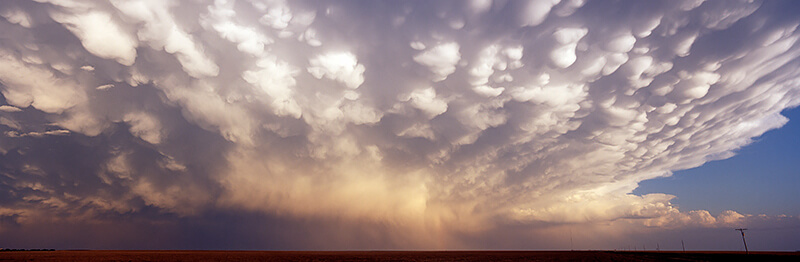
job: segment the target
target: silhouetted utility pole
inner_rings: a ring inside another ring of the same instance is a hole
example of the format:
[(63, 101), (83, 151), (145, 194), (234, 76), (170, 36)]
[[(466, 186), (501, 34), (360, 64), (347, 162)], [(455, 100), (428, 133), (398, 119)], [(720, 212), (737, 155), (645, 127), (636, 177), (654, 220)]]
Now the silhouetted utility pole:
[(574, 245), (573, 240), (571, 227), (570, 229), (570, 237), (571, 251), (574, 251)]
[(745, 235), (744, 231), (748, 229), (745, 228), (737, 228), (739, 229), (734, 229), (741, 232), (742, 237), (746, 253), (747, 254), (749, 254), (749, 252), (746, 244)]

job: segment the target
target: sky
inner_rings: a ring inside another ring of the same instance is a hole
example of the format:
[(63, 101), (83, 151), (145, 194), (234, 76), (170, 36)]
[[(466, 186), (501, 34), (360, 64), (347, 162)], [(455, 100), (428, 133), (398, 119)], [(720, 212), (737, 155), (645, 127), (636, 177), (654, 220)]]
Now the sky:
[(769, 131), (759, 137), (754, 138), (754, 143), (736, 151), (736, 155), (728, 159), (708, 163), (700, 167), (675, 172), (671, 177), (642, 181), (634, 193), (639, 194), (646, 192), (667, 192), (679, 196), (671, 202), (683, 208), (696, 209), (704, 208), (714, 213), (732, 209), (753, 214), (770, 214), (774, 215), (789, 214), (800, 214), (800, 207), (794, 199), (800, 199), (800, 192), (794, 189), (800, 184), (800, 164), (797, 160), (800, 155), (800, 123), (800, 108), (793, 108), (782, 112), (790, 121), (781, 128)]
[(488, 0), (452, 1), (110, 0), (5, 0), (0, 6), (0, 247), (78, 249), (391, 250), (512, 249), (532, 250), (640, 249), (680, 250), (682, 240), (688, 250), (743, 250), (737, 229), (745, 226), (750, 250), (800, 250), (800, 198), (798, 194), (800, 97), (800, 16), (794, 1), (592, 1), (570, 0), (518, 1)]

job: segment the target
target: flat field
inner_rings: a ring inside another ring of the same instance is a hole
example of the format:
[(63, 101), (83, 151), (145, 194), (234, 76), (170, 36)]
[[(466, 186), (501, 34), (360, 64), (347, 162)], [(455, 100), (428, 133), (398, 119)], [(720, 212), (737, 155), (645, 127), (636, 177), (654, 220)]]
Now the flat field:
[(752, 252), (748, 256), (741, 252), (626, 252), (604, 251), (333, 251), (329, 252), (305, 251), (108, 251), (16, 251), (0, 252), (0, 261), (800, 261), (800, 252)]

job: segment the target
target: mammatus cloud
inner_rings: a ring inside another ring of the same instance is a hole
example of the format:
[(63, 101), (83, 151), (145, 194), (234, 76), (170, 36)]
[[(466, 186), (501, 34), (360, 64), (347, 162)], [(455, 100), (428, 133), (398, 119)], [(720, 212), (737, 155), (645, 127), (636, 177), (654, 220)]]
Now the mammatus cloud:
[[(534, 236), (559, 238), (569, 226), (621, 237), (656, 230), (737, 226), (772, 219), (796, 221), (797, 217), (767, 218), (727, 211), (715, 216), (703, 210), (681, 211), (669, 202), (675, 196), (664, 194), (632, 195), (639, 182), (728, 157), (758, 136), (787, 122), (780, 110), (800, 105), (798, 29), (800, 18), (792, 14), (775, 15), (784, 2), (680, 1), (649, 2), (519, 1), (356, 2), (254, 1), (97, 1), (13, 0), (0, 3), (0, 93), (0, 127), (4, 136), (0, 143), (0, 234), (41, 224), (92, 225), (102, 229), (115, 220), (132, 228), (182, 222), (202, 228), (255, 214), (322, 232), (293, 240), (296, 246), (354, 248), (376, 245), (383, 247), (504, 247), (502, 241), (490, 245), (475, 239), (519, 239)], [(344, 226), (339, 231), (324, 227), (330, 223)]]

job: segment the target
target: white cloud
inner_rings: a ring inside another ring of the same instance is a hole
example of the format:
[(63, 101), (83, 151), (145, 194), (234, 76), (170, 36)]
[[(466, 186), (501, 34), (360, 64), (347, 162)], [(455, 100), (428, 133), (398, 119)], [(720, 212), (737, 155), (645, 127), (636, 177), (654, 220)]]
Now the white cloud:
[[(80, 215), (102, 217), (102, 212), (137, 212), (142, 205), (186, 217), (230, 210), (282, 215), (285, 220), (304, 218), (390, 225), (408, 234), (386, 241), (401, 245), (432, 234), (448, 243), (517, 225), (549, 234), (563, 224), (591, 227), (674, 228), (731, 226), (755, 220), (753, 216), (730, 211), (714, 215), (705, 210), (680, 211), (670, 203), (674, 196), (666, 194), (631, 195), (639, 182), (730, 156), (758, 136), (789, 121), (779, 113), (800, 103), (798, 87), (798, 23), (761, 13), (757, 2), (670, 2), (630, 6), (632, 15), (620, 16), (614, 3), (585, 5), (583, 1), (470, 1), (462, 9), (425, 1), (405, 3), (377, 2), (364, 6), (334, 1), (318, 5), (299, 1), (41, 1), (36, 5), (11, 5), (2, 12), (10, 36), (0, 44), (0, 88), (4, 101), (0, 123), (8, 140), (0, 140), (0, 152), (19, 154), (20, 161), (47, 163), (25, 188), (37, 188), (35, 196), (14, 188), (28, 202), (27, 217), (84, 206), (100, 213)], [(90, 179), (56, 165), (62, 161), (38, 161), (37, 144), (56, 145), (47, 139), (64, 141), (51, 149), (61, 152), (99, 152), (79, 160), (100, 167)], [(47, 183), (68, 178), (94, 188), (76, 193)], [(75, 34), (55, 42), (41, 35)], [(49, 170), (67, 170), (57, 174), (66, 178), (48, 175)], [(38, 15), (46, 11), (57, 21)]]
[[(4, 134), (8, 137), (35, 137), (54, 136), (58, 136), (71, 134), (69, 130), (48, 130), (50, 131), (39, 132), (35, 132), (21, 133), (14, 131), (9, 131)], [(6, 123), (5, 123), (3, 124), (10, 125)], [(2, 120), (6, 120), (5, 118)]]
[(550, 51), (550, 58), (555, 65), (562, 68), (566, 68), (573, 64), (577, 59), (576, 54), (575, 54), (578, 41), (588, 33), (588, 30), (584, 28), (562, 28), (553, 33), (553, 38), (561, 45)]
[(55, 12), (51, 14), (52, 18), (60, 23), (65, 24), (66, 28), (73, 32), (76, 36), (80, 38), (83, 46), (91, 53), (102, 58), (114, 59), (121, 64), (128, 66), (132, 65), (135, 61), (137, 54), (136, 50), (138, 43), (133, 37), (116, 23), (108, 13), (96, 11), (92, 11), (84, 14), (67, 14)]
[(143, 26), (138, 30), (137, 34), (138, 40), (149, 44), (151, 48), (158, 49), (162, 49), (176, 57), (186, 73), (193, 77), (199, 77), (216, 76), (219, 72), (219, 68), (217, 64), (203, 52), (203, 47), (196, 41), (174, 21), (174, 17), (167, 11), (173, 4), (166, 2), (162, 2), (154, 3), (146, 1), (113, 1), (112, 3), (117, 10), (126, 16), (131, 22), (138, 23), (142, 23)]
[(337, 81), (352, 89), (358, 88), (364, 81), (364, 76), (363, 76), (365, 69), (364, 65), (359, 64), (355, 56), (351, 53), (347, 52), (341, 53), (331, 53), (323, 54), (313, 58), (309, 62), (310, 66), (306, 70), (317, 79), (326, 78)]
[(0, 50), (0, 79), (5, 87), (1, 92), (10, 105), (21, 108), (32, 106), (37, 109), (49, 113), (59, 113), (83, 102), (86, 100), (86, 95), (80, 86), (71, 79), (61, 79), (57, 77), (50, 71), (34, 65), (29, 65), (19, 60), (11, 54)]
[(412, 106), (422, 111), (429, 119), (446, 112), (448, 107), (447, 102), (437, 96), (435, 89), (428, 87), (430, 88), (416, 89), (413, 91), (406, 97), (401, 99), (401, 101), (409, 101)]
[(256, 63), (257, 70), (242, 72), (242, 78), (251, 84), (253, 84), (270, 97), (269, 104), (278, 116), (291, 116), (298, 119), (302, 115), (302, 110), (293, 97), (293, 92), (292, 88), (296, 83), (294, 77), (298, 70), (290, 65), (273, 57), (264, 57)]
[(17, 9), (12, 9), (11, 8), (0, 11), (0, 15), (4, 18), (9, 22), (13, 24), (17, 24), (21, 26), (29, 29), (32, 25), (30, 16), (25, 12), (21, 10)]
[(444, 81), (449, 75), (454, 73), (456, 69), (456, 65), (459, 61), (461, 57), (458, 44), (454, 42), (439, 44), (414, 56), (413, 59), (418, 63), (427, 67), (435, 74), (434, 81)]
[(157, 144), (161, 142), (163, 134), (162, 133), (160, 124), (156, 118), (146, 113), (140, 112), (135, 113), (129, 113), (124, 116), (123, 120), (130, 125), (130, 132), (134, 135), (149, 143), (153, 144)]
[(322, 44), (321, 40), (317, 37), (317, 33), (315, 29), (309, 27), (306, 31), (301, 34), (298, 38), (299, 41), (304, 41), (310, 46), (314, 47), (318, 47), (322, 45)]
[[(253, 144), (253, 135), (256, 127), (254, 121), (247, 111), (239, 105), (229, 103), (220, 97), (208, 83), (200, 81), (194, 84), (194, 86), (182, 87), (175, 87), (167, 90), (166, 95), (171, 101), (175, 101), (181, 104), (187, 119), (188, 120), (194, 122), (204, 129), (216, 131), (228, 141), (249, 145)], [(276, 113), (282, 113), (282, 110)]]
[(475, 13), (483, 13), (487, 11), (491, 8), (493, 0), (472, 0), (470, 1), (469, 2), (469, 6), (472, 12)]
[(219, 72), (219, 67), (208, 57), (204, 54), (200, 46), (199, 46), (185, 33), (173, 27), (173, 29), (169, 37), (165, 40), (164, 49), (166, 52), (175, 54), (178, 60), (181, 64), (185, 72), (191, 76), (195, 77), (216, 76)]
[(266, 12), (259, 20), (262, 24), (269, 26), (275, 29), (283, 29), (287, 27), (292, 18), (292, 14), (288, 7), (284, 5), (277, 5), (267, 9)]
[(112, 84), (104, 84), (106, 85), (101, 85), (95, 88), (95, 89), (100, 90), (106, 90), (111, 88), (115, 86)]
[(473, 91), (474, 91), (479, 94), (488, 97), (496, 97), (500, 95), (506, 89), (502, 87), (494, 88), (489, 86), (483, 85), (479, 85), (481, 86), (477, 86), (473, 87)]
[(607, 51), (619, 53), (626, 53), (632, 50), (637, 39), (632, 35), (628, 34), (624, 34), (619, 36), (615, 37), (610, 40), (605, 44), (605, 48)]
[(419, 41), (414, 41), (410, 43), (410, 47), (416, 50), (424, 50), (426, 48), (425, 44)]
[(8, 105), (0, 105), (0, 111), (7, 112), (7, 113), (16, 112), (21, 112), (22, 110), (20, 108)]
[(258, 57), (262, 55), (266, 46), (274, 42), (274, 40), (256, 29), (252, 27), (240, 25), (233, 20), (236, 12), (232, 9), (234, 2), (220, 1), (216, 1), (214, 6), (209, 7), (209, 16), (201, 18), (200, 24), (215, 30), (222, 38), (237, 44), (238, 50)]
[(542, 23), (547, 17), (550, 12), (551, 8), (560, 2), (560, 0), (543, 0), (539, 1), (531, 1), (526, 4), (520, 11), (519, 16), (519, 20), (522, 26), (536, 26)]

